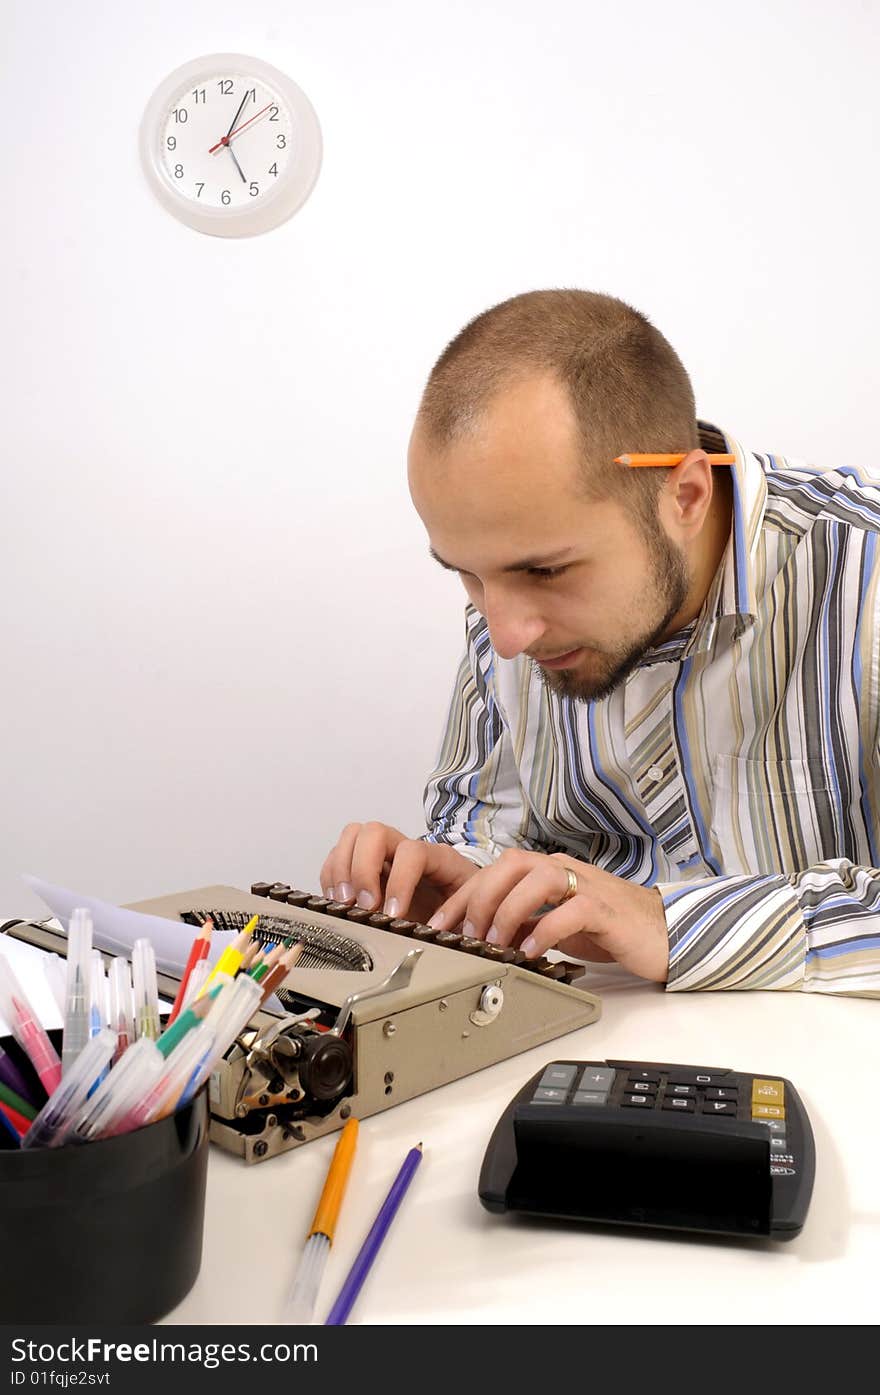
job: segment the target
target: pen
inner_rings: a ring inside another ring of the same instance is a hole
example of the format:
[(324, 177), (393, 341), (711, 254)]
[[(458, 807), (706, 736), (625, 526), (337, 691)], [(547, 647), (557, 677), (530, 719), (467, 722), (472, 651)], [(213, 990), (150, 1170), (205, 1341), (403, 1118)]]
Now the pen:
[[(681, 463), (686, 457), (686, 453), (668, 454), (649, 454), (630, 453), (615, 458), (614, 462), (632, 467), (663, 467), (672, 468)], [(733, 465), (736, 457), (732, 454), (708, 454), (707, 458), (712, 465)]]
[(22, 1148), (47, 1146), (56, 1147), (64, 1140), (89, 1092), (109, 1063), (115, 1046), (115, 1032), (104, 1026), (98, 1034), (90, 1039), (47, 1102), (36, 1116), (22, 1140)]
[(6, 1146), (10, 1146), (8, 1140), (11, 1138), (14, 1147), (19, 1147), (21, 1142), (21, 1137), (18, 1131), (7, 1116), (3, 1109), (0, 1109), (0, 1138), (6, 1141)]
[(303, 1324), (311, 1321), (323, 1272), (334, 1236), (336, 1224), (353, 1160), (358, 1135), (358, 1119), (350, 1118), (343, 1129), (335, 1149), (325, 1183), (296, 1274), (283, 1319), (287, 1324)]
[(30, 1125), (30, 1121), (17, 1110), (5, 1102), (0, 1099), (0, 1112), (4, 1117), (7, 1123), (11, 1124), (20, 1140), (27, 1131)]
[(32, 1104), (0, 1081), (0, 1102), (13, 1110), (27, 1120), (32, 1120), (36, 1115), (37, 1111)]
[(228, 993), (222, 996), (206, 1020), (213, 1032), (213, 1040), (210, 1049), (196, 1067), (175, 1102), (177, 1107), (181, 1107), (188, 1102), (207, 1080), (227, 1050), (247, 1024), (262, 1001), (261, 988), (247, 975), (236, 978)]
[(62, 1074), (66, 1074), (89, 1039), (90, 1033), (90, 1022), (89, 1018), (92, 976), (91, 960), (93, 927), (90, 912), (84, 908), (75, 908), (71, 914), (68, 931), (68, 951), (62, 1045)]
[(158, 1038), (160, 1031), (155, 953), (151, 941), (145, 937), (134, 941), (132, 959), (134, 1004), (136, 1033), (137, 1037), (148, 1036), (154, 1039)]
[(151, 1122), (162, 1115), (165, 1105), (170, 1102), (172, 1108), (182, 1089), (191, 1075), (197, 1063), (203, 1056), (212, 1036), (211, 1030), (204, 1021), (198, 1027), (186, 1034), (164, 1063), (162, 1070), (145, 1095), (131, 1102), (131, 1107), (115, 1118), (107, 1132), (114, 1136), (129, 1132)]
[(32, 1063), (47, 1094), (51, 1095), (61, 1080), (61, 1061), (47, 1034), (38, 1019), (14, 972), (11, 963), (3, 956), (4, 963), (0, 975), (0, 1012), (9, 1024), (13, 1036)]
[(88, 1142), (112, 1130), (114, 1124), (152, 1088), (165, 1066), (165, 1060), (152, 1038), (144, 1037), (133, 1043), (81, 1108), (68, 1135), (68, 1142), (77, 1143)]
[(114, 1057), (114, 1065), (135, 1040), (132, 987), (130, 967), (127, 959), (120, 956), (113, 959), (110, 969), (109, 981), (110, 987), (110, 1024), (117, 1033), (117, 1045)]
[(170, 1027), (181, 1011), (186, 1000), (187, 990), (190, 977), (197, 964), (204, 961), (209, 951), (213, 921), (209, 915), (194, 938), (175, 999), (167, 1023)]
[(5, 1050), (0, 1046), (0, 1081), (23, 1098), (33, 1103), (33, 1088), (29, 1083), (20, 1069)]
[(345, 1280), (324, 1325), (343, 1325), (349, 1314), (422, 1157), (422, 1147), (421, 1143), (409, 1151)]

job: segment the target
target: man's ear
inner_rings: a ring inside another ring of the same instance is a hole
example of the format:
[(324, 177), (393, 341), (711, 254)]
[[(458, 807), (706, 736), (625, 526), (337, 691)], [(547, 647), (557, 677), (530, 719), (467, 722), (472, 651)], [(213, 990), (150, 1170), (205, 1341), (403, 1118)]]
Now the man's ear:
[(706, 452), (701, 448), (697, 448), (686, 455), (684, 459), (670, 471), (660, 502), (661, 515), (672, 529), (685, 536), (691, 536), (700, 530), (711, 502), (713, 491), (712, 465)]

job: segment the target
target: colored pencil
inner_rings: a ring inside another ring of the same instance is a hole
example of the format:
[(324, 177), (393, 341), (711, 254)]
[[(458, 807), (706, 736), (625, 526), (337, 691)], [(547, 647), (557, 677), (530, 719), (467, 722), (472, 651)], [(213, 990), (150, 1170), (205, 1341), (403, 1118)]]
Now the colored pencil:
[(422, 1158), (422, 1147), (421, 1143), (409, 1151), (341, 1288), (324, 1325), (341, 1325), (345, 1323), (407, 1189)]
[[(625, 454), (615, 458), (615, 462), (631, 467), (653, 466), (671, 468), (681, 463), (686, 457), (686, 453), (670, 454)], [(712, 465), (733, 465), (735, 461), (735, 456), (731, 454), (708, 454), (707, 457)]]

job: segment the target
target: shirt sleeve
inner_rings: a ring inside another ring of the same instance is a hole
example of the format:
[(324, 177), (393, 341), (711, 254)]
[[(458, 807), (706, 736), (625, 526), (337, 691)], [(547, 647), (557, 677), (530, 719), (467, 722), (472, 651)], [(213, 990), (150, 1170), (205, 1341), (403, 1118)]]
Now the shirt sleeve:
[(693, 882), (657, 885), (665, 905), (670, 948), (668, 990), (782, 989), (880, 998), (880, 870), (858, 866), (843, 858), (826, 861), (796, 873), (708, 878)]
[(494, 681), (495, 657), (484, 618), (471, 605), (466, 608), (466, 650), (458, 670), (437, 762), (424, 791), (424, 806), (428, 829), (422, 840), (447, 844), (482, 868), (495, 861), (504, 849), (515, 847), (535, 851), (546, 851), (535, 840), (513, 752), (510, 734), (496, 697)]

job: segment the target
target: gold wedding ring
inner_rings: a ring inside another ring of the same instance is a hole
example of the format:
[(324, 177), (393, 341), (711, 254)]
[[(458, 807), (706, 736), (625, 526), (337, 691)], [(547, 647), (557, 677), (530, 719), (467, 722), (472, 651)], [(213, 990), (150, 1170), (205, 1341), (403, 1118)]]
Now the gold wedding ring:
[(569, 868), (565, 868), (567, 879), (567, 888), (563, 896), (557, 904), (561, 905), (577, 894), (578, 888), (577, 876), (573, 870)]

